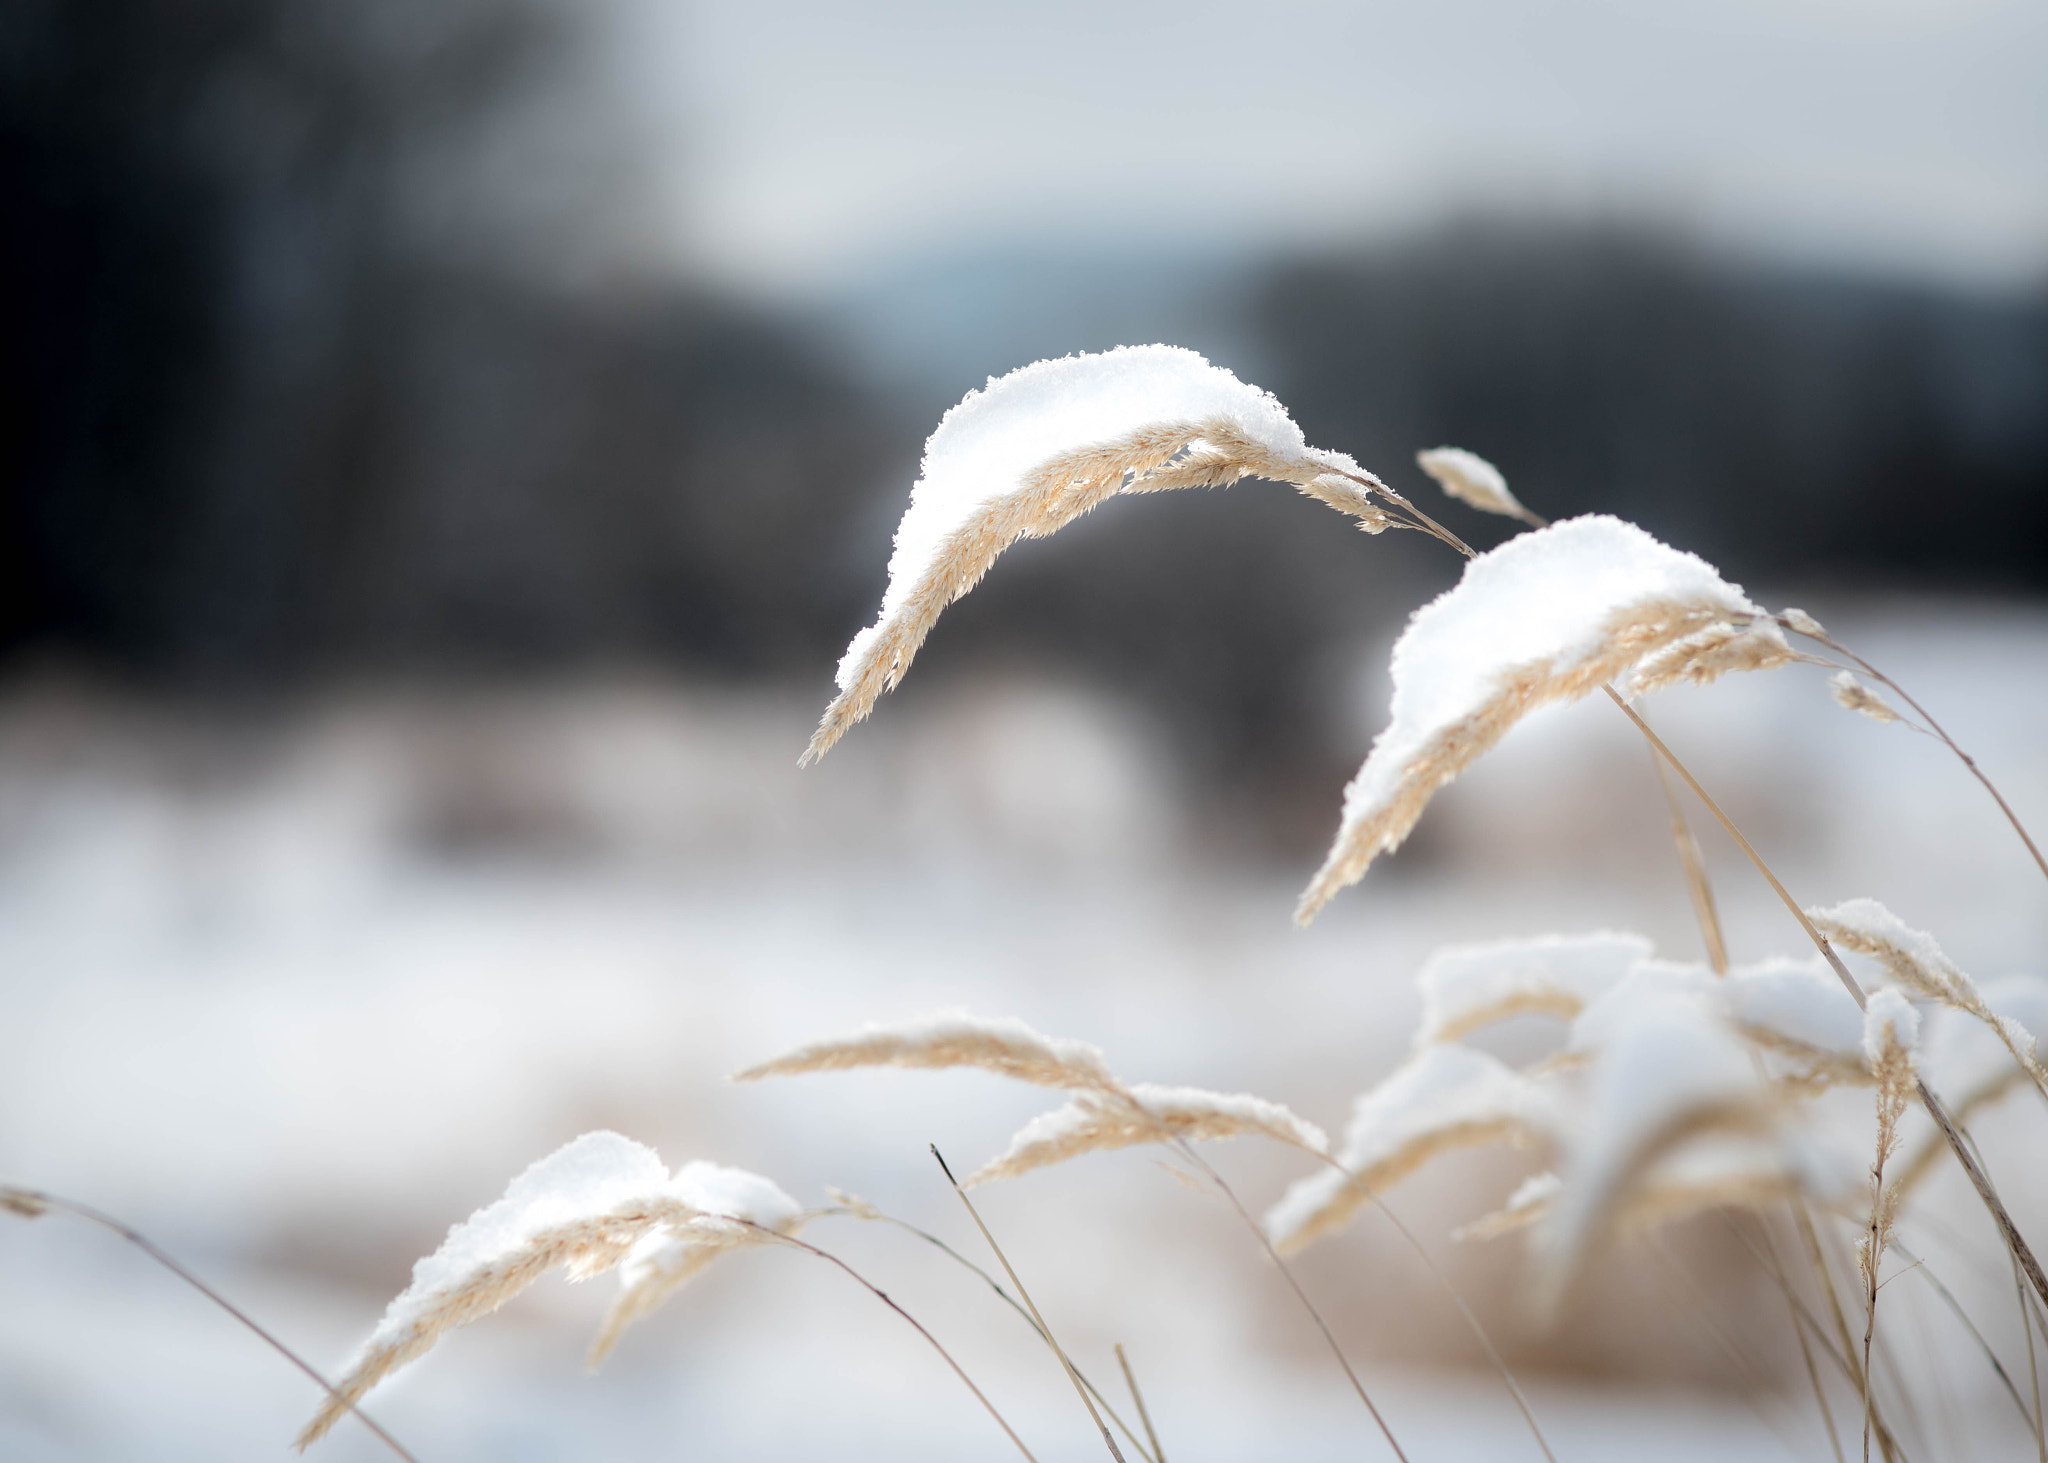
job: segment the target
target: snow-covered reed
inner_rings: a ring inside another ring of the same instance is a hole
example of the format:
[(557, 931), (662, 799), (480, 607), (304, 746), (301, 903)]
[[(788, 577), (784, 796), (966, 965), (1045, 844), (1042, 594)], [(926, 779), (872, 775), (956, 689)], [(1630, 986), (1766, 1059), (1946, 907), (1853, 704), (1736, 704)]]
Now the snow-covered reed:
[[(672, 1177), (654, 1151), (612, 1132), (587, 1133), (533, 1165), (513, 1181), (502, 1198), (453, 1228), (439, 1249), (416, 1265), (411, 1286), (395, 1298), (324, 1404), (296, 1440), (301, 1449), (322, 1437), (371, 1387), (429, 1350), (443, 1334), (497, 1310), (551, 1270), (563, 1269), (573, 1281), (587, 1279), (628, 1263), (626, 1295), (607, 1322), (601, 1350), (627, 1322), (673, 1290), (718, 1254), (794, 1232), (804, 1218), (797, 1204), (770, 1181), (742, 1171), (691, 1163)], [(649, 1282), (648, 1265), (677, 1252), (702, 1258), (678, 1279)]]

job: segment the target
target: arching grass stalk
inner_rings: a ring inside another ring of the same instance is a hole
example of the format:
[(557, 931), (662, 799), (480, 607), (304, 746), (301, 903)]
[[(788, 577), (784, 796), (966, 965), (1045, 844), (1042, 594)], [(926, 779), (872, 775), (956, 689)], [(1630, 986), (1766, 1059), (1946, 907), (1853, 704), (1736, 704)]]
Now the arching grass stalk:
[[(823, 1212), (827, 1214), (856, 1218), (889, 1224), (930, 1244), (954, 1262), (977, 1276), (1043, 1340), (1050, 1342), (1032, 1314), (1011, 1295), (995, 1277), (960, 1253), (938, 1236), (862, 1202), (855, 1204), (845, 1204)], [(1076, 1364), (1075, 1373), (1109, 1418), (1147, 1463), (1163, 1463), (1155, 1448), (1150, 1452), (1088, 1376)], [(1140, 1419), (1149, 1437), (1152, 1428), (1139, 1398)]]
[(68, 1214), (117, 1235), (215, 1304), (284, 1358), (354, 1416), (395, 1455), (409, 1463), (419, 1461), (381, 1426), (340, 1393), (318, 1370), (228, 1299), (139, 1232), (90, 1205), (35, 1189), (0, 1186), (0, 1209), (31, 1220), (53, 1211)]
[(1947, 746), (1991, 796), (2010, 825), (2021, 840), (2044, 877), (2048, 877), (2048, 860), (2004, 797), (1971, 755), (1964, 751), (1924, 706), (1889, 676), (1832, 637), (1810, 617), (1781, 615), (1776, 618), (1779, 625), (1824, 645), (1852, 662), (1873, 679), (1888, 687), (1921, 717), (1930, 732)]
[(1398, 1459), (1403, 1463), (1410, 1462), (1340, 1346), (1328, 1324), (1277, 1250), (1263, 1228), (1245, 1207), (1232, 1188), (1210, 1164), (1187, 1141), (1176, 1139), (1169, 1144), (1187, 1161), (1206, 1175), (1254, 1234), (1270, 1259), (1322, 1335), (1327, 1345)]
[(827, 1261), (848, 1275), (916, 1330), (939, 1354), (995, 1421), (1029, 1463), (1037, 1463), (1034, 1456), (999, 1412), (946, 1348), (919, 1322), (885, 1292), (868, 1280), (839, 1257), (799, 1238), (744, 1219), (731, 1221), (757, 1233), (766, 1242), (786, 1245)]
[(1071, 1360), (1056, 1340), (1008, 1259), (934, 1144), (930, 1150), (949, 1183), (1000, 1262), (1037, 1325), (1039, 1331), (1057, 1357), (1116, 1463), (1125, 1463), (1121, 1450), (1097, 1411)]

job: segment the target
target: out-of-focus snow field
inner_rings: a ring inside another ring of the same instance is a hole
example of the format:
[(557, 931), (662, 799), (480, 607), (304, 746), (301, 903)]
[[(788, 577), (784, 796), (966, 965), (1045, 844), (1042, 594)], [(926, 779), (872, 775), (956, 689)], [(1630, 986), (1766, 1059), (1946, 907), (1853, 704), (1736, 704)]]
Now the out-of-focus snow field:
[[(979, 1074), (855, 1073), (737, 1087), (723, 1075), (799, 1041), (950, 1004), (1098, 1042), (1127, 1077), (1260, 1092), (1338, 1131), (1352, 1095), (1396, 1062), (1415, 1014), (1409, 977), (1434, 945), (1543, 930), (1637, 928), (1685, 959), (1699, 949), (1647, 754), (1599, 700), (1536, 717), (1431, 808), (1414, 843), (1302, 934), (1288, 916), (1310, 869), (1233, 862), (1179, 812), (1174, 769), (1142, 710), (1055, 682), (932, 683), (894, 698), (816, 769), (795, 769), (819, 695), (614, 680), (492, 693), (359, 693), (247, 718), (119, 698), (46, 676), (0, 694), (0, 1177), (85, 1199), (134, 1222), (322, 1364), (339, 1362), (437, 1239), (529, 1162), (591, 1127), (765, 1173), (809, 1203), (837, 1184), (982, 1254), (925, 1149), (975, 1165), (1050, 1098)], [(1001, 1458), (1008, 1445), (917, 1336), (836, 1272), (795, 1252), (727, 1259), (588, 1376), (579, 1362), (605, 1297), (551, 1280), (373, 1395), (371, 1410), (425, 1459)], [(1126, 1342), (1174, 1460), (1380, 1456), (1365, 1414), (1228, 1211), (1130, 1151), (983, 1191), (987, 1216), (1075, 1356), (1111, 1391), (1111, 1342)], [(1513, 1239), (1475, 1250), (1444, 1234), (1503, 1198), (1529, 1160), (1470, 1154), (1392, 1195), (1516, 1354), (1563, 1460), (1827, 1457), (1778, 1297), (1713, 1218), (1625, 1250), (1548, 1338), (1520, 1310)], [(1819, 671), (1797, 667), (1652, 699), (1647, 711), (1808, 904), (1874, 895), (1984, 978), (2048, 960), (2048, 888), (1978, 787), (1931, 741), (1838, 710)], [(0, 1458), (272, 1459), (315, 1404), (309, 1384), (201, 1301), (105, 1235), (58, 1218), (0, 1225)], [(1538, 1456), (1426, 1275), (1373, 1215), (1302, 1262), (1415, 1461)], [(2048, 822), (2048, 612), (1932, 606), (1826, 613), (1832, 627), (1931, 705), (2038, 829)], [(942, 1336), (1044, 1457), (1086, 1457), (1100, 1447), (1045, 1351), (985, 1289), (912, 1238), (839, 1219), (813, 1228)], [(1967, 1340), (1910, 1278), (1887, 1288), (1885, 1306), (1949, 1380), (1915, 1461), (2033, 1455)], [(1950, 1254), (1944, 1276), (1998, 1343), (2018, 1344), (1987, 1225), (1949, 1174), (1905, 1237)], [(2010, 1203), (2048, 1238), (2048, 1117), (2020, 1101), (1978, 1126)], [(1796, 927), (1699, 815), (1736, 958), (1799, 952)], [(1238, 1144), (1214, 1152), (1255, 1208), (1270, 1201), (1299, 1164)], [(1379, 671), (1363, 668), (1349, 697), (1360, 755), (1385, 710)], [(339, 1461), (380, 1455), (347, 1421), (320, 1451)]]

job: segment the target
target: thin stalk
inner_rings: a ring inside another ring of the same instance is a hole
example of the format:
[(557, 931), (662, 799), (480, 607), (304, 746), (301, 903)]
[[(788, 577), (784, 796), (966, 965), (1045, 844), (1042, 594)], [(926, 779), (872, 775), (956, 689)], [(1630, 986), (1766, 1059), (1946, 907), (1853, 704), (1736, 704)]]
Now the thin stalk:
[(1683, 869), (1710, 965), (1717, 975), (1725, 975), (1729, 967), (1726, 941), (1700, 846), (1685, 817), (1681, 802), (1662, 758), (1650, 747), (1650, 758), (1671, 816), (1673, 842)]
[(125, 1240), (211, 1301), (274, 1350), (350, 1412), (395, 1455), (409, 1463), (419, 1463), (413, 1455), (337, 1389), (321, 1373), (250, 1316), (135, 1229), (89, 1205), (39, 1190), (8, 1186), (0, 1187), (0, 1208), (25, 1218), (35, 1218), (53, 1210), (87, 1221)]
[(1723, 1212), (1724, 1222), (1748, 1248), (1778, 1286), (1786, 1300), (1811, 1390), (1822, 1419), (1836, 1463), (1846, 1463), (1829, 1402), (1815, 1362), (1806, 1331), (1810, 1323), (1818, 1328), (1799, 1300), (1772, 1243), (1768, 1229), (1763, 1229), (1763, 1244), (1761, 1248), (1751, 1240), (1734, 1218)]
[[(1865, 1386), (1864, 1373), (1857, 1360), (1857, 1352), (1821, 1241), (1803, 1200), (1795, 1199), (1790, 1205), (1809, 1258), (1820, 1280), (1840, 1346), (1836, 1359), (1853, 1387), (1861, 1394)], [(1876, 1417), (1879, 1445), (1889, 1463), (1897, 1457), (1894, 1438), (1886, 1427), (1880, 1414)]]
[(1469, 559), (1477, 556), (1475, 551), (1459, 537), (1430, 517), (1405, 497), (1375, 477), (1341, 472), (1340, 475), (1382, 496), (1413, 516), (1428, 532)]
[(1166, 1463), (1165, 1457), (1140, 1389), (1121, 1342), (1115, 1344), (1114, 1351), (1148, 1439), (1151, 1445), (1151, 1456), (1159, 1463)]
[[(1901, 1241), (1893, 1240), (1891, 1244), (1935, 1289), (1948, 1308), (1972, 1335), (2019, 1412), (2022, 1422), (2038, 1437), (2036, 1424), (2015, 1384), (1988, 1341), (1971, 1320), (1959, 1301), (1929, 1265), (1917, 1256)], [(2015, 1263), (2014, 1279), (2021, 1283)]]
[[(1826, 938), (1815, 927), (1772, 870), (1682, 762), (1632, 707), (1608, 686), (1607, 694), (1709, 810), (1774, 890), (1827, 961), (1860, 1009), (1868, 1000)], [(2044, 1272), (1991, 1183), (1989, 1177), (1964, 1142), (1946, 1108), (1923, 1077), (1916, 1082), (1919, 1100), (1942, 1132), (2036, 1293), (2048, 1303), (2048, 1274)]]
[[(1416, 1236), (1373, 1188), (1361, 1185), (1360, 1190), (1407, 1243), (1458, 1309), (1505, 1386), (1544, 1455), (1552, 1463), (1557, 1461), (1519, 1385), (1482, 1324), (1463, 1296)], [(1316, 1154), (1327, 1164), (1348, 1178), (1357, 1177), (1329, 1154)]]
[(2036, 1442), (2039, 1463), (2048, 1463), (2048, 1431), (2044, 1431), (2043, 1423), (2040, 1380), (2033, 1331), (2028, 1313), (2028, 1299), (2015, 1259), (2013, 1265), (2013, 1278), (2019, 1305), (2022, 1330), (2026, 1340), (2030, 1379), (2033, 1401), (2032, 1431)]
[(994, 1406), (945, 1347), (919, 1322), (885, 1292), (868, 1280), (838, 1256), (798, 1238), (744, 1219), (735, 1222), (755, 1232), (767, 1241), (787, 1245), (831, 1263), (867, 1290), (916, 1330), (946, 1362), (1029, 1462), (1036, 1463), (1034, 1456)]
[(1202, 1170), (1251, 1230), (1323, 1337), (1329, 1348), (1396, 1456), (1403, 1463), (1409, 1460), (1343, 1352), (1328, 1324), (1277, 1251), (1263, 1229), (1245, 1207), (1229, 1184), (1186, 1140), (1175, 1138), (1170, 1144), (1193, 1166)]
[(1053, 1336), (1049, 1327), (999, 1245), (934, 1144), (931, 1151), (956, 1194), (991, 1247), (1050, 1347), (1054, 1352), (1116, 1463), (1125, 1463), (1121, 1450), (1097, 1411), (1072, 1362)]
[[(990, 1274), (954, 1249), (941, 1238), (897, 1217), (872, 1209), (865, 1213), (849, 1206), (821, 1211), (826, 1214), (875, 1220), (889, 1224), (923, 1240), (978, 1277), (1043, 1340), (1048, 1340), (1030, 1313)], [(1153, 1454), (1146, 1451), (1144, 1444), (1114, 1409), (1095, 1384), (1076, 1366), (1076, 1373), (1106, 1414), (1147, 1463), (1164, 1463)]]
[[(1796, 630), (1808, 638), (1813, 639), (1852, 661), (1868, 675), (1891, 689), (1924, 720), (1929, 730), (1944, 743), (1988, 792), (2023, 843), (2044, 877), (2048, 877), (2048, 860), (2004, 797), (1973, 758), (1961, 748), (1924, 706), (1888, 675), (1825, 633), (1816, 634), (1811, 630)], [(1796, 628), (1780, 616), (1777, 623), (1789, 629)]]

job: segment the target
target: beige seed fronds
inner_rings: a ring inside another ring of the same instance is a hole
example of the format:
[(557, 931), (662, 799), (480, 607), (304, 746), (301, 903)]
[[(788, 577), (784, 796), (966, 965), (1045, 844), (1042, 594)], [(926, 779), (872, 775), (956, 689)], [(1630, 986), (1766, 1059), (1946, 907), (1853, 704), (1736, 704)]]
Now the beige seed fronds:
[(735, 1081), (882, 1066), (931, 1069), (976, 1068), (1035, 1085), (1073, 1091), (1123, 1092), (1123, 1085), (1110, 1073), (1098, 1048), (1076, 1040), (1047, 1037), (1014, 1018), (979, 1018), (963, 1012), (945, 1012), (894, 1025), (871, 1025), (843, 1038), (813, 1043), (737, 1073)]
[(1873, 691), (1861, 684), (1850, 671), (1842, 670), (1830, 678), (1829, 685), (1834, 700), (1843, 708), (1869, 718), (1883, 725), (1903, 721), (1902, 716)]
[(1679, 684), (1705, 685), (1731, 672), (1768, 670), (1791, 662), (1797, 656), (1773, 622), (1759, 618), (1744, 624), (1722, 621), (1689, 635), (1641, 661), (1630, 674), (1626, 690), (1632, 698)]
[(1457, 447), (1441, 447), (1417, 452), (1417, 463), (1448, 495), (1482, 511), (1515, 518), (1536, 528), (1545, 527), (1545, 522), (1521, 504), (1509, 489), (1504, 476), (1492, 463), (1472, 452)]
[(1088, 1092), (1030, 1122), (1014, 1136), (1005, 1152), (962, 1181), (969, 1187), (1022, 1174), (1090, 1153), (1150, 1143), (1258, 1136), (1321, 1155), (1329, 1142), (1322, 1131), (1277, 1103), (1245, 1094), (1222, 1094), (1201, 1089), (1137, 1083), (1123, 1093)]
[(2048, 1072), (2037, 1057), (2037, 1038), (2018, 1022), (1991, 1009), (1974, 981), (1951, 962), (1930, 934), (1909, 927), (1879, 901), (1858, 898), (1830, 908), (1807, 911), (1815, 927), (1839, 947), (1877, 959), (1899, 987), (1967, 1013), (1992, 1030), (2044, 1097), (2048, 1097)]

